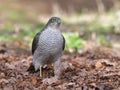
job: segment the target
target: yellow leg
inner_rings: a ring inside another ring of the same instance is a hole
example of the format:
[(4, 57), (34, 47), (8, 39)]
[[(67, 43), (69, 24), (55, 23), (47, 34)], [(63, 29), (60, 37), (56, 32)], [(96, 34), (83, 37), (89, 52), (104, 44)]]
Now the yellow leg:
[(42, 77), (42, 66), (40, 66), (40, 77)]

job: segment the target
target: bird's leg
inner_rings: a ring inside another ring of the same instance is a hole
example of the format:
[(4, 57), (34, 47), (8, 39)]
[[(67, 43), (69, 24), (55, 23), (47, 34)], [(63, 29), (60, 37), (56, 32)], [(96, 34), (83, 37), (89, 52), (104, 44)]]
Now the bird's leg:
[(40, 77), (42, 77), (42, 66), (40, 66)]
[(61, 62), (60, 57), (54, 64), (54, 71), (55, 77), (58, 77), (58, 79), (61, 75)]

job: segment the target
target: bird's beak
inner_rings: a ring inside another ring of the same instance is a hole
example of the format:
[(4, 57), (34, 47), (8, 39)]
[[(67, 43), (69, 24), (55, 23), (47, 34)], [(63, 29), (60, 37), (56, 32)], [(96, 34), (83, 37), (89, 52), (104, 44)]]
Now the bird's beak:
[(57, 22), (58, 26), (62, 23), (61, 22), (59, 19)]

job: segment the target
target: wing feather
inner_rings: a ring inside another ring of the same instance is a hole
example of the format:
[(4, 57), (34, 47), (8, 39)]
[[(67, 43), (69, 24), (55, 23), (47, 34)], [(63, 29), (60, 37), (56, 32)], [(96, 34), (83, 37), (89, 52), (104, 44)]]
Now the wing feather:
[(65, 39), (63, 35), (62, 34), (63, 40), (63, 51), (65, 48)]
[(39, 37), (41, 33), (42, 32), (38, 32), (34, 38), (32, 44), (32, 53), (33, 55), (38, 45)]

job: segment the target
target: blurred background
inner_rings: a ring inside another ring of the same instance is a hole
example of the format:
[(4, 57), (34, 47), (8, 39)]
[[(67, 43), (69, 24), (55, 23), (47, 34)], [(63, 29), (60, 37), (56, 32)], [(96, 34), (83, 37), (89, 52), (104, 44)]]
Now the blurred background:
[(57, 16), (61, 18), (62, 20), (61, 30), (66, 40), (66, 51), (73, 52), (82, 52), (80, 51), (84, 49), (84, 50), (92, 47), (105, 46), (115, 49), (120, 49), (120, 43), (119, 45), (120, 39), (120, 1), (118, 0), (0, 0), (0, 44), (4, 43), (8, 45), (13, 45), (30, 50), (31, 46), (31, 43), (35, 34), (41, 30), (47, 22), (49, 18), (53, 16)]

